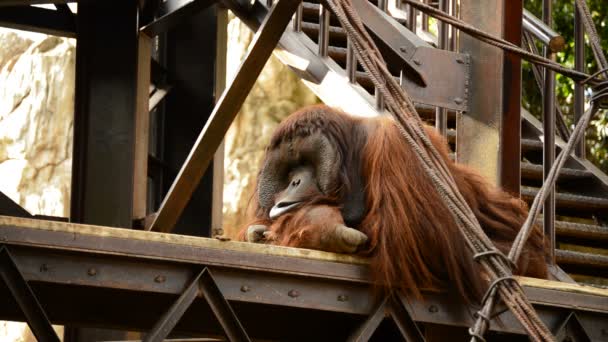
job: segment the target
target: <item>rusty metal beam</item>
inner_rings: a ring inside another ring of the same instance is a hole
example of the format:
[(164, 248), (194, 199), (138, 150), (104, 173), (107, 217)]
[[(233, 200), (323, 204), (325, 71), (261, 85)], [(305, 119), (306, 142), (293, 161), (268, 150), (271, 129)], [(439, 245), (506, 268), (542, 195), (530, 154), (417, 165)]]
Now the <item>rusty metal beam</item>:
[(19, 270), (6, 246), (0, 244), (0, 279), (9, 290), (20, 309), (23, 313), (35, 337), (40, 341), (60, 341), (52, 327), (44, 310), (38, 301), (36, 296)]
[(3, 7), (6, 4), (2, 3), (0, 6), (2, 9), (0, 12), (0, 26), (16, 29), (35, 32), (72, 38), (76, 38), (76, 28), (75, 17), (73, 14), (62, 11), (35, 7), (25, 6)]
[[(460, 117), (457, 122), (457, 161), (476, 167), (486, 178), (501, 186), (514, 195), (519, 195), (520, 179), (520, 151), (521, 65), (520, 58), (482, 42), (466, 34), (460, 34), (459, 39), (460, 52), (471, 54), (471, 85), (469, 89), (469, 110), (467, 114)], [(476, 27), (487, 32), (501, 36), (519, 46), (521, 38), (522, 22), (522, 1), (490, 0), (486, 1), (470, 0), (462, 0), (460, 6), (461, 19), (470, 23), (475, 23)]]
[[(202, 268), (207, 267), (211, 270), (218, 287), (252, 337), (288, 339), (294, 329), (293, 322), (305, 317), (315, 324), (331, 324), (336, 340), (345, 340), (374, 310), (374, 298), (368, 286), (367, 266), (275, 255), (271, 246), (247, 245), (260, 253), (233, 249), (244, 248), (243, 244), (191, 237), (168, 236), (163, 234), (50, 222), (46, 230), (38, 220), (12, 219), (9, 222), (26, 222), (33, 227), (0, 222), (0, 239), (10, 247), (16, 263), (27, 281), (34, 285), (41, 302), (55, 323), (78, 321), (85, 325), (119, 326), (126, 329), (147, 330), (183, 292)], [(557, 328), (567, 314), (574, 309), (591, 339), (602, 339), (601, 322), (608, 320), (608, 295), (603, 291), (559, 283), (555, 288), (541, 287), (522, 281), (527, 296), (551, 329)], [(465, 327), (472, 323), (474, 309), (443, 292), (424, 292), (424, 301), (411, 300), (401, 303), (416, 324), (427, 323)], [(200, 294), (175, 328), (175, 332), (194, 333), (221, 333), (221, 328)], [(492, 330), (515, 334), (526, 334), (510, 312), (499, 313), (499, 323), (492, 325)], [(0, 307), (0, 318), (24, 319), (10, 307)], [(271, 329), (257, 323), (262, 309), (269, 321), (282, 320)], [(132, 309), (143, 306), (149, 309), (134, 316)], [(314, 330), (303, 332), (297, 329), (302, 336), (310, 337)], [(0, 285), (0, 297), (6, 292)]]
[(297, 8), (300, 1), (280, 0), (273, 7), (252, 41), (252, 47), (247, 54), (234, 79), (218, 101), (212, 113), (165, 198), (150, 229), (161, 231), (171, 231), (212, 159), (216, 150), (220, 145), (226, 132), (275, 47)]
[(189, 17), (190, 17), (217, 2), (214, 0), (169, 0), (161, 2), (159, 9), (158, 18), (142, 27), (140, 31), (151, 37), (156, 36), (168, 30), (172, 27), (179, 24)]

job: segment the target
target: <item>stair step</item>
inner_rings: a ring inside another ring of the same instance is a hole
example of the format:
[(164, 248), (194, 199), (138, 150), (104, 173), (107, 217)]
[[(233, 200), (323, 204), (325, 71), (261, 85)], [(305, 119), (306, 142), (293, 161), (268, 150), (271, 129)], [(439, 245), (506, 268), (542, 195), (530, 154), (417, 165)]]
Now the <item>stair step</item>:
[[(333, 44), (337, 41), (342, 42), (342, 46), (345, 46), (346, 38), (346, 32), (342, 27), (338, 26), (331, 26), (330, 24), (329, 31), (329, 36), (331, 45), (335, 45)], [(319, 30), (319, 23), (302, 22), (302, 31), (308, 35), (312, 40), (316, 42), (318, 38)]]
[(581, 252), (568, 250), (556, 249), (556, 259), (557, 263), (563, 266), (564, 265), (581, 267), (597, 269), (608, 269), (608, 256)]
[[(604, 210), (608, 209), (608, 199), (581, 195), (568, 193), (558, 193), (556, 195), (556, 207), (559, 209), (563, 208), (568, 209), (572, 209), (586, 211)], [(522, 186), (521, 191), (522, 199), (523, 199), (531, 203), (538, 192), (538, 188)]]
[[(527, 162), (521, 162), (521, 173), (522, 179), (525, 178), (537, 180), (543, 180), (543, 167), (544, 166)], [(569, 168), (562, 168), (562, 169), (559, 175), (558, 180), (569, 180), (585, 178), (589, 178), (593, 176), (593, 174), (586, 170), (581, 170)]]
[[(316, 23), (318, 24), (319, 21), (320, 5), (321, 4), (308, 2), (303, 2), (303, 20), (307, 22)], [(394, 20), (405, 26), (407, 24), (407, 20), (393, 17)], [(336, 18), (332, 14), (331, 23), (338, 23), (337, 18)]]
[[(587, 240), (592, 240), (595, 242), (604, 241), (608, 241), (608, 227), (579, 223), (563, 221), (555, 221), (556, 234), (560, 237), (569, 237)], [(538, 220), (539, 224), (542, 224), (542, 219)]]
[(543, 147), (543, 142), (538, 140), (524, 138), (524, 139), (521, 140), (521, 147), (522, 151), (526, 152), (529, 151), (542, 151)]

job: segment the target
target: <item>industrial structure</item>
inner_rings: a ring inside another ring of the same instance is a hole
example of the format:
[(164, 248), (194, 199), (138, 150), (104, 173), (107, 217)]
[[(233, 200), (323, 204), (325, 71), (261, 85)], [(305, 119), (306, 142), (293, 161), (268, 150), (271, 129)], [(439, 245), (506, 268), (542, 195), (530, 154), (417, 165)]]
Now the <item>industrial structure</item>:
[[(386, 110), (367, 74), (358, 66), (348, 37), (322, 1), (168, 0), (80, 0), (74, 14), (63, 0), (5, 0), (0, 3), (0, 25), (77, 38), (76, 89), (71, 210), (70, 218), (33, 216), (2, 194), (0, 200), (0, 272), (0, 319), (26, 321), (40, 341), (58, 340), (50, 323), (69, 326), (65, 341), (109, 340), (108, 335), (89, 328), (142, 332), (145, 341), (161, 341), (166, 338), (225, 338), (229, 340), (445, 340), (468, 339), (476, 310), (438, 291), (426, 293), (424, 302), (403, 297), (375, 298), (369, 290), (366, 261), (352, 256), (228, 241), (214, 236), (221, 227), (222, 154), (215, 154), (227, 130), (269, 56), (274, 52), (327, 104), (365, 115), (380, 115)], [(501, 186), (531, 203), (552, 165), (556, 151), (563, 149), (569, 133), (555, 113), (554, 73), (537, 69), (539, 84), (544, 86), (545, 115), (542, 123), (521, 108), (521, 76), (521, 58), (441, 23), (437, 37), (428, 31), (428, 14), (420, 14), (421, 24), (416, 26), (417, 10), (400, 1), (351, 0), (399, 83), (412, 97), (424, 119), (435, 124), (450, 141), (457, 161), (476, 166)], [(608, 190), (608, 177), (585, 159), (583, 141), (568, 159), (545, 209), (542, 225), (553, 246), (550, 269), (554, 280), (519, 278), (531, 303), (559, 341), (608, 341), (608, 289), (579, 284), (594, 278), (608, 278), (608, 256), (559, 248), (571, 244), (594, 247), (608, 244)], [(564, 47), (563, 37), (522, 8), (522, 0), (441, 0), (433, 6), (519, 46), (532, 39), (545, 43), (548, 56)], [(236, 77), (225, 85), (227, 9), (231, 11), (257, 33)], [(506, 308), (498, 306), (487, 339), (501, 341), (527, 340), (524, 329)], [(582, 15), (576, 12), (576, 68), (584, 72)], [(584, 111), (583, 85), (575, 91), (575, 114), (580, 118)], [(545, 0), (545, 22), (550, 22), (550, 1)], [(54, 9), (31, 6), (52, 3)]]

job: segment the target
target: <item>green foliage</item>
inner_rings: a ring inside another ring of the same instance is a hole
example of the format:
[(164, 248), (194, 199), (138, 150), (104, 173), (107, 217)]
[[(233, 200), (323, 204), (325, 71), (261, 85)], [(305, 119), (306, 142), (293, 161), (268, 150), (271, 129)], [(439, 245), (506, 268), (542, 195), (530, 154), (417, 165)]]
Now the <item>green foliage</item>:
[[(553, 0), (553, 28), (565, 38), (567, 43), (564, 51), (557, 54), (557, 61), (563, 65), (574, 68), (574, 0)], [(593, 120), (587, 132), (587, 157), (605, 172), (608, 172), (608, 111), (600, 111)], [(523, 81), (523, 106), (537, 117), (541, 118), (542, 108), (542, 101), (538, 87), (529, 64), (524, 62)], [(557, 74), (557, 86), (556, 95), (568, 126), (572, 128), (574, 123), (573, 98), (573, 82), (568, 78)], [(602, 42), (603, 51), (608, 51), (608, 8), (605, 0), (587, 0), (597, 30)], [(599, 69), (590, 46), (586, 44), (585, 54), (586, 60), (586, 71), (591, 74)], [(527, 0), (523, 2), (527, 9), (538, 17), (542, 18), (542, 0)], [(542, 45), (537, 45), (540, 49)]]

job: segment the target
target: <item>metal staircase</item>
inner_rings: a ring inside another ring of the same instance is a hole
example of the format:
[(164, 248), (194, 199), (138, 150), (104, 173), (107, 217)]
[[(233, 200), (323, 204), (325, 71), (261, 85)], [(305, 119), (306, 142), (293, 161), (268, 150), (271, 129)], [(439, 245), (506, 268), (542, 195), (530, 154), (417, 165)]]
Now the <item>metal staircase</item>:
[[(608, 240), (608, 177), (588, 161), (572, 156), (567, 162), (558, 179), (556, 199), (556, 258), (558, 265), (577, 281), (598, 286), (608, 286), (608, 251), (605, 247)], [(317, 0), (307, 0), (302, 3), (301, 23), (287, 29), (280, 43), (283, 49), (275, 53), (285, 64), (289, 65), (325, 103), (365, 115), (379, 115), (378, 104), (374, 97), (374, 88), (368, 76), (360, 67), (350, 74), (352, 82), (348, 82), (347, 60), (349, 56), (346, 34), (333, 17), (324, 23), (320, 21), (321, 6)], [(542, 124), (522, 107), (521, 174), (521, 197), (530, 204), (542, 183), (543, 176), (542, 167), (543, 146), (542, 141)], [(259, 25), (265, 13), (265, 7), (257, 2), (251, 9), (231, 8), (235, 13), (255, 30)], [(446, 137), (455, 150), (456, 130), (456, 111), (448, 111)], [(431, 124), (435, 123), (435, 106), (417, 102), (418, 109), (424, 120)], [(328, 40), (327, 57), (319, 56), (319, 36), (328, 21), (327, 34)], [(419, 38), (434, 45), (437, 40), (425, 28), (417, 28)], [(387, 17), (392, 25), (400, 25), (404, 29), (408, 27), (407, 19)], [(303, 69), (297, 66), (297, 57), (307, 60), (310, 65)], [(400, 79), (398, 68), (391, 68), (391, 60), (386, 60), (396, 79)], [(566, 144), (556, 136), (556, 149)], [(333, 75), (334, 82), (326, 82), (329, 74)], [(377, 0), (372, 0), (373, 5), (378, 5)]]

